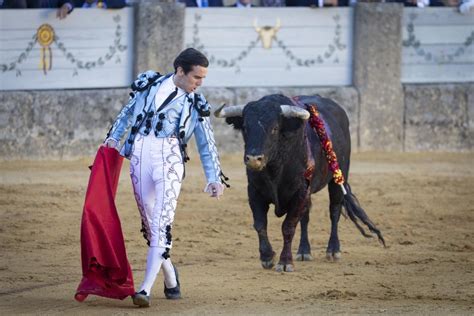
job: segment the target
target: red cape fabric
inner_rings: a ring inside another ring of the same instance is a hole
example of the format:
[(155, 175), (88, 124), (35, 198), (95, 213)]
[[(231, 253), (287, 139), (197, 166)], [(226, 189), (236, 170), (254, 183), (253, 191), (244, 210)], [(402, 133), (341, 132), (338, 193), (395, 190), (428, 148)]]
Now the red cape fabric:
[(127, 257), (120, 221), (114, 201), (117, 189), (123, 159), (115, 149), (100, 147), (97, 153), (92, 167), (84, 205), (81, 227), (81, 253), (83, 277), (76, 291), (75, 299), (81, 302), (85, 300), (89, 294), (118, 299), (123, 299), (135, 293), (132, 272)]

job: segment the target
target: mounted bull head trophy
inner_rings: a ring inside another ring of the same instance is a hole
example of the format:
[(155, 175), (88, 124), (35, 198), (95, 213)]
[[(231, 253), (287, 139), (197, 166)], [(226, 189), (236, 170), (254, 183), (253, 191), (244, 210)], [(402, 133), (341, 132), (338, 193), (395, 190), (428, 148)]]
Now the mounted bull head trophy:
[(270, 49), (272, 44), (273, 39), (276, 37), (276, 34), (279, 30), (281, 26), (281, 23), (279, 18), (277, 18), (276, 26), (275, 27), (267, 26), (259, 27), (257, 23), (257, 19), (255, 17), (253, 25), (256, 31), (259, 35), (259, 37), (262, 42), (264, 49)]

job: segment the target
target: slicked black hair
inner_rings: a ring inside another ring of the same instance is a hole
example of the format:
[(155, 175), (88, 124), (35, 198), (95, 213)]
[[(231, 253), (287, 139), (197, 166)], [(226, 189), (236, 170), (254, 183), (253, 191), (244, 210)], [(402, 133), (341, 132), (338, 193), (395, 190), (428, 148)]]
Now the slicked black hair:
[(197, 50), (193, 48), (187, 48), (178, 55), (174, 61), (174, 65), (175, 73), (177, 72), (178, 67), (182, 67), (185, 74), (186, 74), (192, 70), (193, 66), (201, 66), (207, 69), (209, 62), (207, 58), (204, 54)]

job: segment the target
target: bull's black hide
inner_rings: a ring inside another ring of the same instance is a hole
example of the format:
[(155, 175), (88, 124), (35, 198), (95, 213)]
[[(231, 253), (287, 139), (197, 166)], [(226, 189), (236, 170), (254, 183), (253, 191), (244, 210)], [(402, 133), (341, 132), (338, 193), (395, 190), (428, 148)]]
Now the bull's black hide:
[[(300, 107), (292, 106), (292, 100), (282, 95), (270, 95), (242, 106), (222, 108), (216, 111), (216, 116), (226, 118), (226, 122), (242, 132), (245, 144), (244, 159), (247, 169), (249, 203), (253, 213), (254, 223), (259, 239), (260, 258), (264, 268), (271, 268), (274, 263), (274, 252), (267, 236), (267, 215), (270, 204), (274, 204), (276, 217), (286, 215), (282, 227), (284, 242), (278, 265), (276, 270), (293, 271), (293, 262), (291, 246), (298, 220), (301, 222), (301, 238), (296, 259), (311, 260), (311, 253), (307, 230), (311, 200), (310, 195), (328, 186), (330, 202), (331, 233), (327, 248), (327, 256), (331, 259), (340, 259), (340, 247), (337, 228), (343, 205), (349, 216), (365, 236), (370, 236), (365, 233), (358, 221), (363, 223), (384, 242), (382, 235), (359, 205), (347, 181), (348, 179), (351, 149), (348, 117), (343, 109), (332, 100), (318, 96), (299, 96), (300, 104), (316, 104), (319, 112), (324, 121), (341, 169), (346, 180), (345, 187), (347, 194), (343, 194), (341, 187), (334, 182), (318, 136), (310, 127), (307, 120), (309, 113)], [(313, 178), (304, 176), (306, 170), (314, 165)]]

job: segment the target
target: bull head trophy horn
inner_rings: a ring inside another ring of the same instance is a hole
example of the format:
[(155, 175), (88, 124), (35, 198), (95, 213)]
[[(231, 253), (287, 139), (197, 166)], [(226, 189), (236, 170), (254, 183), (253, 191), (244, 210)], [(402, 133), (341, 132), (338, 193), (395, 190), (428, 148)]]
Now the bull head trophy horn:
[(218, 108), (214, 113), (215, 117), (220, 118), (233, 117), (238, 116), (242, 116), (243, 108), (244, 110), (245, 105), (241, 105), (233, 106), (226, 107), (226, 104), (224, 104)]
[(284, 105), (280, 105), (282, 111), (282, 115), (289, 118), (292, 117), (298, 118), (304, 120), (305, 120), (309, 119), (310, 115), (308, 111), (303, 109), (296, 106)]
[(253, 24), (256, 31), (259, 35), (259, 37), (262, 42), (264, 49), (270, 49), (272, 44), (272, 42), (281, 26), (281, 22), (279, 18), (277, 18), (276, 24), (274, 27), (268, 26), (259, 27), (257, 22), (257, 18), (255, 18)]

